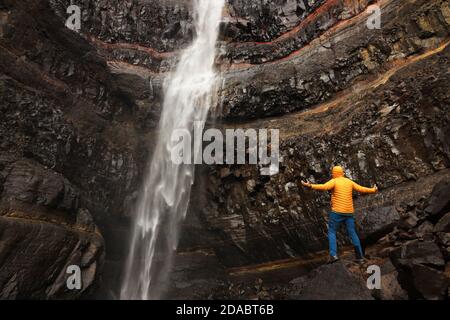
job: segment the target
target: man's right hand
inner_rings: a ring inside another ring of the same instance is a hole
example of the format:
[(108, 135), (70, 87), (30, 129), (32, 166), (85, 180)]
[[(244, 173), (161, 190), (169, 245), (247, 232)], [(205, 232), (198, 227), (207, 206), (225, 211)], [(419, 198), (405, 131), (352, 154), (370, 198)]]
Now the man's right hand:
[(303, 186), (310, 187), (311, 187), (311, 183), (310, 183), (306, 181), (303, 181), (301, 182)]
[(376, 184), (375, 184), (373, 188), (375, 191), (376, 192), (378, 192), (378, 188)]

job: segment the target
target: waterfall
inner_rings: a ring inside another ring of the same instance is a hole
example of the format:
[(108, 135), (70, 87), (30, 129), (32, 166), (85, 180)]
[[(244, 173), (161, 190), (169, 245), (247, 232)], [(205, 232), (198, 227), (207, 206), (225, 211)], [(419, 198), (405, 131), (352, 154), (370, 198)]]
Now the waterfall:
[[(125, 273), (120, 294), (121, 299), (159, 299), (164, 291), (164, 283), (168, 276), (174, 251), (176, 249), (179, 237), (179, 225), (185, 218), (189, 202), (191, 187), (194, 182), (194, 164), (174, 164), (171, 159), (171, 135), (174, 130), (187, 130), (192, 133), (195, 121), (205, 121), (210, 107), (214, 101), (217, 77), (214, 67), (216, 45), (224, 0), (193, 0), (196, 35), (191, 45), (184, 50), (174, 71), (166, 78), (164, 86), (165, 92), (157, 142), (143, 187), (139, 196), (136, 207), (129, 253), (125, 268)], [(193, 152), (201, 152), (201, 146), (195, 146)]]

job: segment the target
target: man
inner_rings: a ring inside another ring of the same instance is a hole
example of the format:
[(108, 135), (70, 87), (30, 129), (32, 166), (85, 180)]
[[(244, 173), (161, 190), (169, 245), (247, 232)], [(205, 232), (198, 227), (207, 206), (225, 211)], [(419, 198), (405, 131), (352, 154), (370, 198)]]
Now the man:
[(338, 261), (336, 235), (340, 225), (343, 221), (346, 225), (347, 231), (354, 246), (356, 258), (359, 263), (364, 263), (364, 256), (360, 241), (356, 232), (355, 223), (353, 202), (352, 191), (355, 190), (361, 193), (375, 193), (379, 190), (376, 185), (372, 188), (368, 188), (361, 186), (344, 176), (344, 172), (343, 168), (339, 166), (335, 166), (332, 170), (332, 175), (333, 179), (324, 184), (312, 184), (308, 182), (302, 181), (303, 185), (312, 189), (325, 191), (332, 190), (331, 202), (332, 206), (329, 216), (329, 228), (328, 232), (330, 256), (330, 263)]

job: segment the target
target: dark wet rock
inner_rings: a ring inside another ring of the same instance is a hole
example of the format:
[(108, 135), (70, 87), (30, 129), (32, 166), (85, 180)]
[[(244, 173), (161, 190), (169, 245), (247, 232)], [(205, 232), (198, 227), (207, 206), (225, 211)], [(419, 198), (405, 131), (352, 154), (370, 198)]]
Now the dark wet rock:
[(403, 266), (402, 271), (400, 271), (401, 282), (408, 292), (411, 299), (441, 300), (445, 298), (449, 284), (448, 279), (443, 272), (437, 270), (420, 264), (408, 264)]
[[(229, 62), (238, 64), (242, 63), (261, 64), (272, 62), (294, 55), (326, 32), (338, 26), (340, 22), (344, 21), (363, 13), (371, 1), (363, 0), (350, 0), (324, 1), (320, 0), (311, 2), (301, 1), (287, 1), (284, 6), (278, 5), (265, 9), (274, 13), (270, 16), (260, 15), (257, 20), (273, 20), (270, 29), (264, 25), (263, 29), (249, 37), (248, 33), (259, 27), (245, 19), (235, 18), (227, 19), (228, 24), (224, 30), (224, 37), (228, 37), (232, 42), (226, 45), (220, 58), (226, 63)], [(270, 1), (263, 4), (250, 3), (246, 5), (254, 8), (246, 15), (253, 15), (257, 6), (274, 6)], [(231, 15), (236, 15), (235, 9), (239, 6), (239, 1), (233, 2), (233, 7), (229, 10)], [(324, 81), (330, 81), (335, 79), (325, 76)], [(323, 48), (332, 49), (331, 45), (325, 44)], [(293, 22), (297, 25), (289, 27)], [(256, 19), (255, 15), (249, 19)]]
[[(191, 0), (148, 1), (136, 0), (131, 1), (109, 0), (94, 1), (88, 0), (77, 3), (82, 11), (83, 20), (81, 26), (81, 32), (94, 36), (107, 43), (137, 43), (151, 46), (158, 51), (171, 51), (187, 45), (192, 38), (194, 30), (192, 23)], [(68, 0), (50, 0), (51, 6), (64, 22), (67, 18), (66, 8), (72, 3)]]
[(432, 223), (426, 221), (420, 225), (415, 229), (415, 233), (417, 237), (422, 238), (422, 239), (427, 236), (431, 236), (431, 232), (432, 233), (434, 228)]
[(434, 242), (430, 241), (421, 241), (415, 240), (405, 244), (391, 254), (391, 258), (395, 264), (403, 265), (410, 264), (420, 264), (433, 266), (435, 268), (441, 268), (445, 266), (445, 262), (443, 258), (442, 254), (438, 246)]
[(436, 184), (429, 200), (429, 205), (424, 210), (432, 216), (438, 216), (447, 212), (450, 210), (450, 180), (445, 180), (445, 179)]
[(225, 30), (224, 36), (231, 38), (235, 41), (269, 41), (290, 30), (297, 25), (316, 9), (325, 2), (324, 0), (302, 1), (303, 0), (285, 1), (281, 3), (275, 1), (259, 2), (251, 2), (243, 0), (229, 0), (227, 9), (229, 16), (228, 24)]
[[(14, 161), (12, 157), (1, 158), (2, 174), (6, 177), (0, 202), (0, 241), (2, 245), (0, 249), (0, 297), (4, 299), (50, 299), (75, 298), (91, 293), (98, 281), (104, 258), (104, 241), (88, 210), (79, 206), (80, 191), (63, 176), (30, 160), (22, 160)], [(66, 285), (67, 267), (72, 265), (79, 266), (81, 270), (82, 290), (69, 290)]]
[[(0, 239), (2, 246), (0, 252), (1, 263), (0, 276), (0, 299), (50, 299), (75, 298), (92, 291), (94, 283), (98, 280), (103, 261), (104, 246), (102, 237), (97, 233), (87, 233), (74, 227), (69, 227), (64, 224), (5, 216), (0, 216)], [(81, 268), (82, 290), (69, 290), (65, 284), (69, 275), (66, 272), (69, 265), (76, 265)]]
[(75, 215), (79, 202), (79, 191), (66, 179), (62, 175), (37, 165), (31, 161), (25, 160), (20, 160), (5, 168), (7, 175), (3, 187), (3, 192), (2, 196), (5, 201), (19, 201), (33, 204), (33, 203), (55, 209), (64, 210)]
[[(115, 84), (105, 61), (88, 42), (78, 34), (67, 29), (53, 13), (47, 1), (3, 1), (0, 7), (0, 43), (2, 47), (0, 54), (0, 110), (2, 114), (0, 122), (0, 192), (1, 238), (5, 244), (0, 251), (0, 289), (2, 297), (47, 299), (84, 297), (98, 285), (104, 261), (104, 243), (98, 225), (103, 229), (105, 220), (114, 221), (114, 217), (123, 216), (125, 197), (133, 192), (139, 178), (139, 169), (145, 166), (148, 150), (139, 146), (139, 137), (147, 134), (150, 125), (142, 125), (149, 119), (130, 121), (131, 114), (138, 113), (138, 107), (124, 98), (121, 89)], [(81, 265), (84, 286), (82, 291), (68, 291), (65, 285), (66, 267), (71, 264)], [(5, 25), (15, 32), (6, 32)]]
[(297, 298), (301, 300), (372, 300), (373, 298), (370, 292), (362, 281), (349, 272), (345, 266), (342, 263), (338, 262), (337, 263), (322, 266), (316, 269), (309, 275), (307, 280), (302, 280), (301, 288)]
[[(388, 66), (390, 61), (414, 55), (434, 47), (448, 36), (448, 23), (440, 18), (442, 8), (439, 1), (430, 2), (420, 0), (409, 6), (404, 6), (402, 2), (390, 1), (382, 8), (384, 21), (382, 30), (367, 30), (366, 19), (356, 19), (341, 30), (329, 33), (326, 39), (314, 42), (289, 56), (289, 59), (276, 59), (271, 63), (253, 62), (255, 65), (248, 66), (245, 57), (239, 60), (236, 67), (224, 75), (224, 84), (220, 93), (224, 98), (222, 107), (222, 118), (228, 122), (243, 121), (248, 119), (282, 115), (291, 112), (304, 110), (316, 104), (326, 102), (337, 93), (349, 88), (359, 79), (378, 74)], [(432, 37), (422, 40), (422, 30), (418, 28), (413, 17), (422, 20), (433, 29)], [(253, 44), (248, 50), (248, 56), (259, 51)], [(430, 10), (437, 13), (432, 15), (425, 15)], [(268, 48), (266, 52), (272, 52), (273, 48)], [(394, 102), (388, 105), (393, 108)], [(405, 90), (400, 86), (397, 90)], [(244, 62), (241, 68), (239, 62)], [(315, 30), (319, 27), (314, 25)]]
[(406, 291), (402, 288), (398, 280), (399, 275), (393, 264), (388, 260), (381, 267), (381, 288), (376, 295), (379, 299), (384, 300), (404, 300), (408, 299), (408, 295)]
[[(135, 0), (125, 4), (114, 0), (105, 0), (101, 1), (84, 1), (78, 4), (82, 11), (83, 20), (80, 31), (110, 60), (119, 60), (135, 65), (145, 66), (154, 70), (167, 71), (175, 59), (174, 53), (187, 45), (194, 33), (191, 0), (175, 1), (156, 1), (152, 2)], [(303, 47), (326, 31), (340, 22), (362, 13), (371, 2), (366, 0), (336, 1), (326, 4), (325, 0), (304, 1), (297, 0), (284, 2), (270, 1), (260, 3), (230, 0), (225, 7), (222, 28), (222, 33), (224, 60), (230, 60), (237, 63), (244, 62), (260, 63), (280, 59)], [(53, 9), (62, 21), (67, 21), (66, 7), (71, 3), (67, 0), (50, 0)]]
[(445, 262), (441, 251), (435, 243), (431, 241), (420, 241), (416, 240), (405, 244), (391, 253), (391, 259), (396, 267), (399, 274), (398, 278), (401, 285), (408, 293), (409, 298), (414, 299), (431, 299), (433, 300), (445, 298), (448, 286), (448, 280), (443, 271), (445, 268)]
[(433, 231), (436, 232), (450, 232), (450, 212), (449, 212), (443, 216), (436, 224), (434, 227)]
[[(0, 148), (2, 152), (34, 160), (62, 175), (74, 185), (80, 187), (83, 204), (94, 216), (123, 215), (123, 201), (128, 194), (133, 192), (139, 178), (139, 172), (145, 165), (148, 149), (140, 147), (140, 137), (146, 141), (148, 131), (138, 131), (149, 126), (139, 122), (140, 116), (134, 123), (129, 120), (134, 113), (138, 113), (138, 105), (128, 104), (113, 83), (105, 61), (95, 54), (95, 49), (77, 34), (64, 27), (52, 13), (46, 1), (34, 1), (32, 6), (27, 6), (27, 2), (6, 1), (5, 5), (9, 12), (9, 18), (16, 31), (11, 38), (1, 38), (1, 44), (9, 50), (2, 50), (0, 85), (2, 119), (0, 126), (2, 141)], [(108, 190), (103, 190), (107, 185), (115, 186)], [(29, 29), (27, 25), (40, 26)]]
[(397, 223), (400, 218), (401, 217), (393, 205), (388, 207), (382, 207), (374, 208), (371, 210), (362, 210), (357, 216), (359, 227), (359, 235), (361, 236), (361, 240), (369, 242), (374, 242), (385, 235), (392, 231), (394, 227)]

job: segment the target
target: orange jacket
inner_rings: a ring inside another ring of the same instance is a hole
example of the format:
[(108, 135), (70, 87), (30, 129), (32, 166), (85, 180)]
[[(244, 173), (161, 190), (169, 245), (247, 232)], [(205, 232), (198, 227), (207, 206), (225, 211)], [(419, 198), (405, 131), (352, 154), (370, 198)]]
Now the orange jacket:
[(331, 199), (332, 207), (332, 211), (339, 213), (350, 214), (354, 213), (352, 191), (355, 190), (361, 193), (374, 193), (378, 190), (375, 188), (367, 188), (359, 185), (348, 178), (344, 177), (344, 173), (342, 167), (337, 166), (333, 168), (332, 174), (334, 178), (324, 184), (312, 184), (311, 188), (315, 190), (322, 190), (324, 191), (333, 190)]

